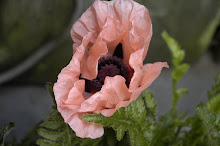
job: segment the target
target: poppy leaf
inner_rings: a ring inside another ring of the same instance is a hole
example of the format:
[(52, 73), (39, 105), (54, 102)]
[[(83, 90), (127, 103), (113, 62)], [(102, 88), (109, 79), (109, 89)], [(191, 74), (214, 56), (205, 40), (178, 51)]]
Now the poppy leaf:
[(175, 39), (170, 36), (165, 30), (162, 34), (162, 36), (171, 52), (172, 56), (173, 72), (172, 71), (173, 86), (173, 90), (172, 105), (176, 107), (177, 105), (178, 100), (182, 97), (182, 93), (187, 93), (184, 91), (185, 92), (181, 92), (184, 90), (177, 90), (177, 85), (179, 81), (188, 70), (190, 66), (186, 63), (182, 63), (183, 60), (185, 56), (185, 52), (181, 48)]
[(10, 134), (14, 127), (14, 123), (8, 123), (1, 129), (0, 130), (0, 144), (3, 146), (5, 142), (6, 137)]
[[(103, 125), (104, 126), (109, 126), (113, 128), (117, 133), (117, 139), (120, 141), (123, 137), (126, 131), (128, 131), (129, 136), (131, 144), (134, 145), (142, 145), (146, 144), (147, 141), (150, 141), (150, 128), (155, 122), (155, 118), (154, 114), (156, 106), (155, 99), (154, 101), (153, 95), (148, 92), (144, 94), (135, 101), (131, 102), (128, 106), (124, 107), (123, 107), (118, 110), (110, 117), (106, 117), (100, 114), (88, 114), (83, 116), (82, 119), (89, 122), (99, 123)], [(145, 106), (145, 102), (147, 103)]]
[(209, 141), (209, 145), (220, 145), (220, 121), (219, 123), (220, 118), (220, 114), (217, 114), (213, 111), (211, 111), (203, 107), (197, 107), (196, 110), (196, 112), (199, 117), (202, 121), (203, 125), (205, 128), (207, 132), (207, 136)]

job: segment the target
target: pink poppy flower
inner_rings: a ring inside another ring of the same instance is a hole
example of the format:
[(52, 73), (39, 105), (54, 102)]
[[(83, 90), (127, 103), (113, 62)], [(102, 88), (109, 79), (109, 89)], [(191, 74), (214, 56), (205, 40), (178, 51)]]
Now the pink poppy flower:
[(168, 67), (167, 63), (163, 62), (158, 62), (151, 64), (147, 64), (143, 65), (143, 61), (146, 57), (152, 34), (152, 26), (150, 17), (147, 9), (143, 6), (131, 0), (116, 0), (108, 2), (100, 1), (95, 1), (91, 7), (87, 9), (85, 13), (74, 24), (71, 31), (71, 36), (74, 42), (73, 49), (75, 52), (69, 64), (64, 68), (62, 70), (58, 77), (57, 83), (54, 84), (54, 92), (58, 110), (61, 114), (65, 121), (75, 131), (76, 135), (82, 138), (88, 137), (91, 138), (97, 138), (102, 136), (104, 132), (103, 128), (100, 124), (90, 123), (81, 120), (82, 116), (89, 113), (100, 113), (107, 117), (112, 116), (117, 109), (127, 106), (129, 103), (137, 99), (137, 98), (143, 90), (150, 86), (153, 81), (158, 77), (163, 67)]

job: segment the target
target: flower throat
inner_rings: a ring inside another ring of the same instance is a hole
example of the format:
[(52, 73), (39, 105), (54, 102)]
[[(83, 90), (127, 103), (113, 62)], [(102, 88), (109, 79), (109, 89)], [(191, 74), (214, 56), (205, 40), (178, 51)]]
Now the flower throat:
[(94, 93), (101, 90), (101, 89), (104, 84), (105, 79), (107, 76), (110, 77), (114, 77), (115, 75), (119, 75), (123, 76), (126, 80), (126, 84), (128, 87), (130, 82), (129, 79), (129, 70), (127, 66), (124, 63), (122, 58), (123, 58), (122, 46), (120, 43), (115, 50), (113, 56), (105, 56), (100, 58), (98, 62), (98, 74), (96, 79), (90, 80), (86, 80), (86, 89), (85, 87), (86, 92), (90, 92)]

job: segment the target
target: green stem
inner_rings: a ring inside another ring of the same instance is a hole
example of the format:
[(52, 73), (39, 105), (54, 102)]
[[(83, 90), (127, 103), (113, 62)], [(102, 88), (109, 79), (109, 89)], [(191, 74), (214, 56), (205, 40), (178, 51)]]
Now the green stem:
[(173, 82), (172, 88), (173, 92), (172, 90), (173, 94), (172, 101), (172, 106), (176, 107), (177, 106), (178, 96), (177, 91), (176, 93), (177, 89), (177, 84), (178, 82), (177, 81), (173, 79), (172, 83)]

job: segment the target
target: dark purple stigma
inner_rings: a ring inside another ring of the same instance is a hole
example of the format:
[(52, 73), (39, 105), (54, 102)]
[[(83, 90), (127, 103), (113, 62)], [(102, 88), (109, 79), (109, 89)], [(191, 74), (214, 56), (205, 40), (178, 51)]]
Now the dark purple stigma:
[(101, 67), (101, 68), (98, 72), (98, 78), (101, 83), (104, 83), (104, 81), (106, 77), (106, 76), (113, 77), (116, 75), (120, 75), (120, 70), (116, 65), (110, 64), (106, 64), (106, 65)]
[(104, 85), (104, 81), (107, 76), (112, 77), (116, 76), (114, 75), (119, 75), (123, 76), (126, 80), (126, 85), (128, 86), (130, 81), (129, 80), (129, 72), (128, 67), (124, 64), (123, 60), (115, 56), (105, 56), (101, 58), (100, 57), (98, 64), (98, 73), (97, 78), (91, 81), (86, 80), (86, 88), (87, 92), (95, 92), (100, 91), (103, 85)]

